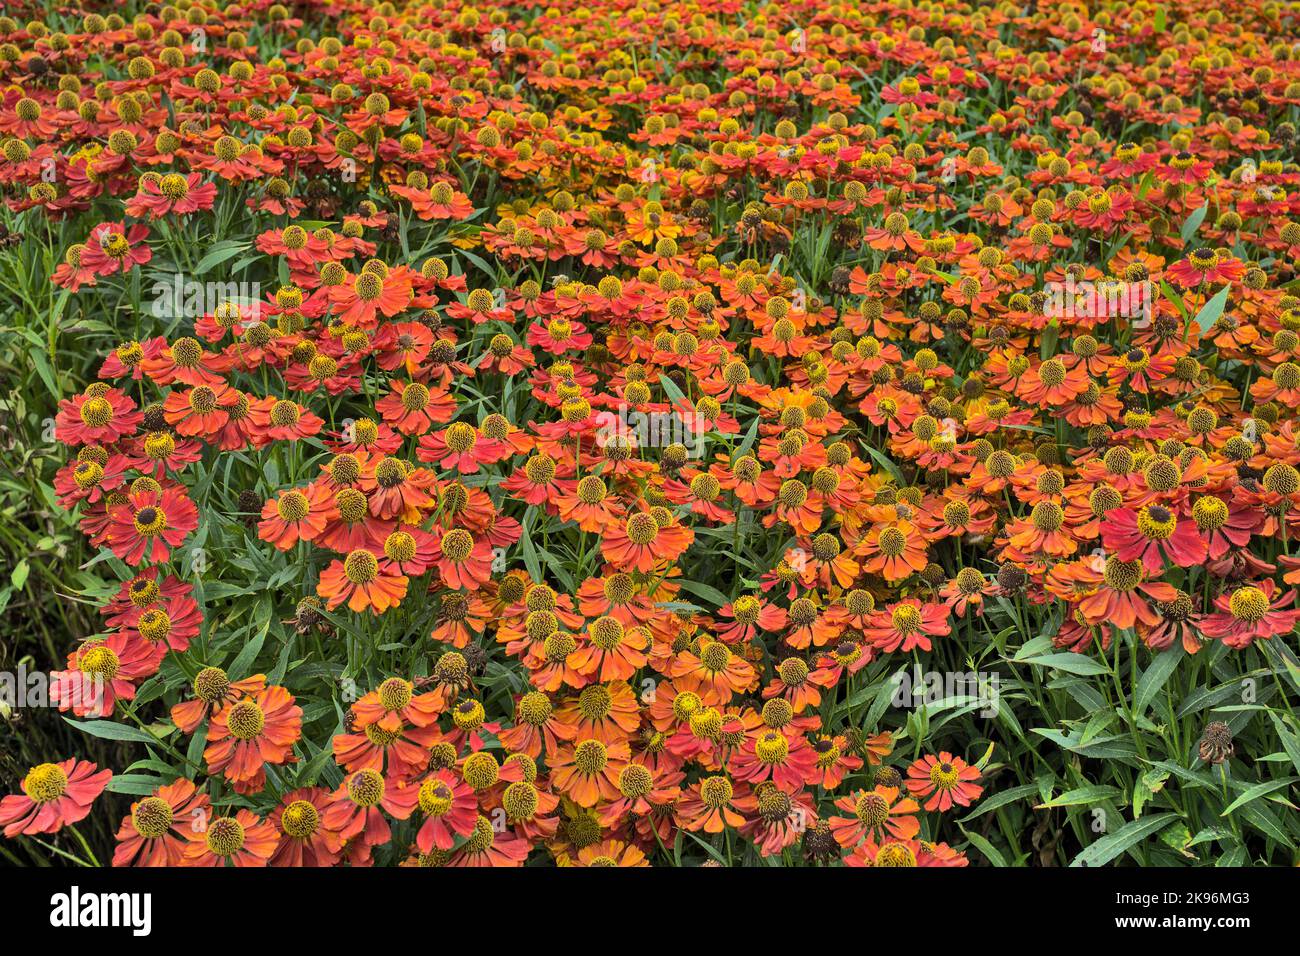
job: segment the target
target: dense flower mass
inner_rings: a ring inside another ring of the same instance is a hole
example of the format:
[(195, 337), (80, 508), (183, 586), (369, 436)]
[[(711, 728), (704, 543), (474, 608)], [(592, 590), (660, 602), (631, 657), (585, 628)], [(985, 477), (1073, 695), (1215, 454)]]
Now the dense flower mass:
[(6, 321), (31, 385), (17, 411), (44, 425), (46, 450), (27, 454), (50, 560), (12, 586), (74, 592), (102, 614), (77, 634), (41, 630), (51, 705), (93, 738), (123, 741), (139, 759), (110, 771), (72, 753), (42, 755), (0, 804), (4, 836), (77, 859), (95, 850), (77, 829), (100, 817), (113, 865), (244, 866), (1049, 865), (1293, 862), (1300, 836), (1296, 813), (1300, 508), (1300, 7), (1276, 0), (1076, 3), (603, 0), (552, 3), (179, 1), (127, 7), (21, 3), (0, 17), (0, 160)]

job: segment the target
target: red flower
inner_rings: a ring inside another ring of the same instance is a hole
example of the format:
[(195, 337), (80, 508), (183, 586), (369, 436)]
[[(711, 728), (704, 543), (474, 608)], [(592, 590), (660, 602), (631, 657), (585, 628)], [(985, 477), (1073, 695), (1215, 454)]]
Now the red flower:
[(1113, 555), (1105, 560), (1104, 569), (1099, 572), (1085, 564), (1074, 565), (1072, 573), (1081, 585), (1096, 589), (1079, 600), (1079, 608), (1089, 624), (1131, 628), (1139, 621), (1148, 626), (1157, 626), (1161, 621), (1160, 615), (1150, 602), (1169, 602), (1176, 599), (1177, 591), (1172, 585), (1162, 582), (1144, 580), (1144, 564), (1140, 561), (1124, 561)]
[(440, 575), (447, 586), (454, 588), (475, 589), (491, 579), (493, 555), (492, 545), (484, 538), (477, 538), (466, 529), (456, 528), (445, 531), (439, 528), (434, 530), (434, 550), (438, 556), (436, 564)]
[(478, 473), (481, 464), (496, 461), (492, 445), (483, 438), (478, 429), (466, 422), (454, 422), (441, 432), (422, 436), (418, 444), (417, 457), (422, 461), (437, 463), (443, 470), (454, 470), (462, 474)]
[(252, 404), (249, 411), (249, 417), (255, 429), (254, 433), (259, 445), (274, 440), (292, 441), (318, 434), (325, 424), (321, 418), (293, 400), (267, 397)]
[(380, 772), (370, 769), (362, 769), (347, 776), (343, 784), (332, 794), (321, 818), (323, 825), (345, 841), (356, 841), (354, 862), (369, 863), (370, 848), (385, 844), (391, 839), (391, 830), (384, 812), (399, 820), (407, 820), (418, 804), (420, 788), (385, 778)]
[(150, 218), (159, 219), (171, 212), (181, 216), (198, 211), (211, 209), (217, 194), (216, 184), (202, 182), (203, 176), (197, 172), (192, 172), (187, 175), (172, 173), (160, 177), (153, 173), (146, 174), (141, 180), (139, 192), (125, 203), (125, 210), (129, 216), (138, 219)]
[(8, 839), (21, 834), (55, 833), (65, 825), (74, 824), (87, 816), (94, 801), (104, 789), (113, 775), (110, 770), (99, 771), (95, 763), (69, 758), (61, 763), (45, 763), (31, 769), (21, 782), (22, 793), (9, 795), (0, 800), (0, 826), (4, 826), (4, 834)]
[(801, 736), (789, 736), (769, 727), (747, 737), (739, 752), (733, 755), (730, 764), (734, 778), (755, 784), (769, 779), (784, 791), (793, 792), (800, 790), (815, 777), (817, 757), (814, 751)]
[(411, 280), (404, 270), (382, 268), (386, 275), (381, 276), (375, 271), (363, 271), (359, 276), (349, 276), (344, 285), (331, 287), (328, 294), (331, 305), (339, 308), (336, 318), (341, 324), (363, 328), (374, 327), (380, 314), (387, 318), (404, 311), (411, 303), (413, 292)]
[(916, 761), (908, 768), (906, 786), (911, 793), (930, 797), (923, 806), (926, 811), (947, 811), (955, 805), (968, 806), (981, 794), (983, 788), (974, 782), (980, 779), (979, 771), (947, 752), (941, 752), (938, 757), (928, 755)]
[(1180, 567), (1191, 567), (1204, 561), (1207, 554), (1207, 543), (1198, 530), (1196, 522), (1190, 518), (1179, 518), (1177, 513), (1162, 505), (1149, 505), (1138, 509), (1126, 508), (1108, 511), (1102, 523), (1103, 541), (1106, 549), (1112, 549), (1119, 560), (1128, 562), (1140, 559), (1149, 573), (1158, 574), (1164, 569), (1166, 558)]
[(333, 497), (324, 485), (310, 485), (303, 489), (290, 488), (282, 491), (276, 499), (269, 500), (264, 504), (261, 514), (262, 519), (258, 524), (258, 535), (262, 540), (270, 542), (278, 549), (287, 551), (300, 541), (312, 541), (323, 531), (329, 519), (329, 511)]
[(1248, 584), (1238, 587), (1229, 594), (1223, 593), (1214, 601), (1217, 612), (1206, 616), (1201, 623), (1201, 632), (1208, 637), (1222, 639), (1226, 646), (1238, 649), (1248, 646), (1256, 639), (1266, 640), (1276, 636), (1291, 633), (1300, 619), (1300, 610), (1284, 610), (1295, 601), (1296, 593), (1290, 589), (1284, 596), (1276, 597), (1277, 585), (1271, 580), (1266, 579), (1255, 584)]
[[(676, 560), (694, 541), (694, 531), (677, 523), (664, 508), (649, 512), (638, 512), (632, 515), (621, 525), (616, 525), (606, 531), (601, 543), (601, 551), (605, 558), (619, 570), (649, 572), (659, 564)], [(658, 511), (664, 511), (664, 521), (659, 521)]]
[(160, 661), (166, 652), (166, 647), (116, 632), (101, 640), (89, 640), (67, 656), (68, 670), (51, 672), (49, 694), (51, 702), (58, 705), (61, 711), (71, 710), (80, 717), (107, 717), (113, 712), (117, 699), (132, 700), (137, 692), (136, 682), (157, 672)]
[(207, 385), (199, 384), (186, 391), (172, 391), (164, 402), (164, 419), (181, 435), (208, 438), (217, 434), (229, 421), (231, 408), (239, 403), (240, 393), (222, 384)]
[(908, 598), (872, 615), (870, 625), (863, 630), (867, 640), (883, 651), (909, 653), (916, 647), (928, 652), (932, 649), (931, 638), (950, 634), (949, 609), (945, 604), (924, 603), (914, 598)]
[(417, 793), (418, 807), (425, 819), (416, 835), (416, 843), (422, 853), (431, 853), (435, 849), (450, 850), (458, 837), (466, 837), (473, 833), (478, 816), (478, 802), (472, 788), (444, 769), (436, 771), (420, 783)]
[(354, 549), (342, 560), (335, 560), (322, 572), (317, 587), (317, 593), (328, 600), (328, 605), (331, 610), (346, 602), (351, 610), (358, 612), (369, 609), (376, 614), (380, 614), (399, 603), (407, 592), (408, 578), (380, 567), (379, 560), (373, 552), (367, 549)]
[(422, 383), (391, 380), (389, 393), (375, 404), (385, 422), (391, 425), (404, 435), (425, 435), (435, 424), (449, 421), (455, 413), (456, 401), (444, 390), (432, 390)]
[(161, 644), (179, 653), (187, 649), (191, 640), (199, 634), (203, 620), (202, 613), (197, 602), (188, 593), (164, 596), (157, 602), (141, 612), (134, 622), (122, 628), (127, 636), (137, 636), (152, 644)]
[(865, 837), (880, 838), (886, 834), (905, 840), (914, 838), (920, 831), (920, 824), (915, 815), (922, 809), (917, 802), (906, 798), (899, 800), (899, 791), (896, 787), (878, 786), (872, 791), (858, 790), (835, 801), (835, 806), (850, 813), (849, 817), (831, 816), (829, 823), (832, 832), (840, 846), (848, 848), (856, 846)]
[(93, 230), (80, 259), (80, 266), (95, 276), (107, 276), (128, 272), (137, 266), (147, 264), (152, 259), (152, 250), (144, 240), (149, 236), (149, 228), (140, 223), (129, 227), (116, 223), (105, 223)]
[(1235, 282), (1240, 281), (1246, 273), (1246, 267), (1244, 263), (1232, 257), (1221, 257), (1209, 248), (1199, 248), (1190, 253), (1186, 259), (1180, 260), (1167, 268), (1166, 275), (1174, 282), (1184, 288), (1192, 288), (1204, 283)]
[(126, 503), (109, 508), (108, 543), (114, 554), (134, 567), (146, 561), (157, 562), (169, 560), (171, 549), (179, 546), (191, 531), (198, 527), (198, 511), (182, 486), (172, 486), (160, 491), (145, 491), (129, 494)]
[(85, 393), (60, 402), (55, 422), (55, 437), (61, 442), (74, 446), (86, 444), (112, 444), (121, 438), (135, 433), (143, 418), (132, 399), (119, 390), (99, 384), (91, 386)]
[(321, 817), (329, 801), (329, 792), (320, 786), (295, 789), (285, 794), (268, 819), (280, 835), (279, 842), (269, 862), (270, 866), (305, 867), (322, 867), (334, 865), (338, 860), (342, 842), (338, 836), (324, 827)]

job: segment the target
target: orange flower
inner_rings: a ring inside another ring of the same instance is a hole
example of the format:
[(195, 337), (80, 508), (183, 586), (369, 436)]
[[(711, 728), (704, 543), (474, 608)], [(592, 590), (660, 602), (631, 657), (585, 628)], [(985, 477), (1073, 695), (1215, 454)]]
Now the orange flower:
[(900, 839), (911, 839), (919, 833), (920, 824), (915, 815), (920, 811), (920, 806), (912, 799), (898, 799), (899, 791), (896, 787), (878, 786), (870, 791), (858, 790), (835, 801), (835, 806), (850, 813), (849, 817), (831, 817), (829, 823), (836, 840), (843, 848), (855, 847), (863, 838), (869, 836), (878, 839), (886, 833)]
[(929, 797), (924, 806), (926, 811), (946, 811), (957, 805), (965, 807), (980, 796), (983, 788), (974, 782), (980, 779), (980, 771), (947, 752), (941, 752), (938, 756), (928, 755), (916, 761), (908, 768), (906, 786), (911, 793)]
[(705, 703), (715, 705), (726, 704), (735, 694), (745, 692), (754, 680), (755, 674), (753, 666), (733, 652), (724, 643), (702, 639), (698, 655), (689, 651), (683, 651), (677, 657), (670, 672), (673, 677), (678, 678), (682, 686), (694, 690)]
[(490, 580), (492, 572), (493, 551), (490, 543), (484, 538), (476, 539), (471, 532), (462, 528), (455, 528), (445, 531), (439, 528), (434, 531), (433, 549), (437, 555), (436, 565), (442, 579), (449, 587), (472, 589), (480, 586)]
[(389, 394), (375, 404), (384, 421), (405, 435), (425, 435), (435, 424), (449, 421), (455, 413), (456, 401), (445, 391), (433, 390), (421, 383), (392, 380)]
[(662, 562), (676, 560), (694, 541), (694, 531), (677, 523), (664, 508), (632, 514), (621, 527), (616, 525), (606, 530), (601, 542), (601, 550), (606, 559), (619, 570), (649, 572)]
[(927, 566), (927, 548), (918, 531), (906, 520), (901, 520), (893, 524), (872, 529), (859, 545), (858, 552), (863, 558), (862, 569), (869, 573), (879, 573), (890, 583), (903, 580)]
[(607, 744), (595, 738), (588, 738), (560, 746), (550, 763), (552, 783), (581, 807), (594, 807), (600, 802), (616, 799), (621, 795), (618, 786), (619, 775), (631, 756), (628, 744), (621, 742)]
[(291, 791), (285, 794), (268, 819), (280, 836), (279, 842), (269, 862), (270, 866), (311, 867), (333, 866), (338, 860), (342, 840), (323, 826), (321, 816), (328, 802), (329, 792), (319, 787), (308, 787)]
[(258, 536), (281, 550), (289, 550), (300, 541), (310, 541), (316, 538), (327, 525), (332, 497), (326, 488), (320, 485), (310, 485), (303, 489), (286, 489), (275, 499), (266, 501), (261, 512), (262, 518), (258, 525)]
[(207, 794), (197, 793), (193, 782), (184, 778), (179, 778), (171, 784), (159, 787), (150, 795), (132, 803), (129, 814), (123, 819), (116, 836), (117, 841), (112, 866), (182, 866), (188, 834), (197, 821), (207, 821), (211, 814)]
[(205, 827), (188, 827), (186, 835), (190, 842), (183, 855), (183, 865), (203, 867), (267, 867), (279, 843), (280, 837), (274, 825), (269, 821), (260, 819), (248, 809), (239, 809), (233, 815), (219, 817), (206, 821)]
[(703, 831), (707, 833), (721, 833), (726, 827), (739, 827), (745, 825), (745, 817), (736, 809), (748, 803), (748, 790), (745, 784), (736, 785), (725, 775), (712, 775), (702, 779), (685, 790), (675, 809), (676, 814), (682, 826), (691, 831)]
[(647, 663), (648, 658), (645, 652), (651, 642), (648, 632), (640, 626), (626, 627), (616, 616), (606, 615), (592, 621), (587, 630), (587, 642), (581, 645), (575, 653), (573, 666), (585, 675), (594, 677), (601, 681), (617, 681), (626, 680)]
[(384, 571), (374, 552), (362, 548), (353, 550), (342, 560), (335, 559), (322, 573), (316, 592), (328, 601), (328, 606), (331, 610), (346, 602), (350, 610), (358, 612), (369, 609), (373, 614), (381, 614), (401, 602), (407, 593), (408, 577)]
[(233, 783), (237, 793), (257, 793), (264, 787), (265, 766), (296, 762), (291, 750), (301, 735), (302, 711), (284, 687), (268, 686), (213, 714), (210, 721), (204, 757), (210, 773), (220, 773)]

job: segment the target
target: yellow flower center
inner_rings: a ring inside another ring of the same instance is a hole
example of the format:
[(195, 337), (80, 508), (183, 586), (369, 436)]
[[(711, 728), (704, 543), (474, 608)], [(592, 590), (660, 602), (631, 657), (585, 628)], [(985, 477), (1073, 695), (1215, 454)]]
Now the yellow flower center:
[(162, 837), (171, 827), (174, 817), (171, 806), (162, 798), (152, 796), (139, 801), (131, 812), (131, 821), (133, 827), (139, 835), (147, 839)]
[(285, 809), (280, 820), (282, 831), (289, 837), (299, 839), (306, 839), (312, 836), (317, 830), (319, 826), (319, 814), (314, 805), (305, 800), (296, 800)]
[(265, 714), (259, 705), (253, 700), (245, 699), (233, 705), (228, 712), (227, 723), (231, 734), (236, 740), (246, 741), (254, 739), (260, 735), (265, 723)]
[(1253, 624), (1263, 619), (1269, 609), (1269, 602), (1265, 593), (1259, 588), (1252, 586), (1245, 586), (1236, 590), (1231, 596), (1229, 604), (1230, 610), (1234, 618), (1240, 621)]
[(223, 817), (212, 821), (209, 825), (205, 840), (208, 849), (217, 856), (228, 857), (240, 850), (244, 846), (245, 834), (243, 826), (235, 819), (231, 817)]
[(56, 800), (62, 796), (66, 790), (68, 782), (65, 772), (57, 765), (52, 763), (45, 763), (31, 769), (22, 782), (22, 787), (27, 796), (34, 802), (43, 804)]
[(378, 574), (378, 561), (370, 551), (363, 549), (358, 549), (351, 552), (344, 561), (344, 573), (348, 580), (355, 585), (364, 585), (374, 581)]

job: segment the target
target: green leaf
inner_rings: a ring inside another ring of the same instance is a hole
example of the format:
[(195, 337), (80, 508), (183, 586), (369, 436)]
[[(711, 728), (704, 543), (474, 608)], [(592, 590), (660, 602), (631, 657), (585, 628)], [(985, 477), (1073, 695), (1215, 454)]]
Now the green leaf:
[(1184, 223), (1180, 231), (1180, 236), (1184, 242), (1190, 242), (1205, 219), (1208, 213), (1209, 207), (1208, 202), (1192, 212)]
[[(228, 673), (235, 679), (242, 679), (247, 676), (251, 676), (251, 667), (262, 647), (269, 628), (269, 615), (265, 622), (261, 625), (258, 633), (241, 649), (228, 669)], [(269, 611), (271, 607), (271, 600), (267, 597), (263, 603)]]
[(1186, 653), (1180, 643), (1175, 643), (1171, 648), (1157, 655), (1139, 679), (1134, 698), (1134, 708), (1138, 714), (1143, 714), (1167, 682)]
[(1032, 732), (1052, 741), (1062, 748), (1087, 757), (1124, 760), (1135, 756), (1136, 752), (1130, 738), (1126, 735), (1112, 735), (1096, 739), (1086, 744), (1079, 738), (1063, 734), (1059, 731), (1043, 728), (1032, 728)]
[(1143, 808), (1148, 801), (1154, 798), (1155, 794), (1162, 790), (1165, 782), (1169, 776), (1168, 771), (1154, 770), (1148, 770), (1140, 776), (1135, 785), (1132, 802), (1134, 818), (1141, 818)]
[[(1051, 636), (1043, 635), (1027, 641), (1017, 649), (1011, 660), (1015, 662), (1024, 662), (1040, 655), (1054, 646)], [(1008, 629), (1014, 633), (1015, 628)]]
[(1232, 868), (1244, 866), (1247, 862), (1247, 854), (1244, 846), (1240, 844), (1233, 846), (1216, 861), (1215, 866)]
[(1201, 308), (1194, 320), (1203, 332), (1208, 331), (1221, 316), (1224, 310), (1231, 287), (1225, 286)]
[(1140, 181), (1136, 194), (1139, 200), (1144, 200), (1154, 181), (1154, 176), (1152, 172), (1147, 172)]
[(679, 831), (679, 833), (683, 833), (698, 844), (715, 860), (724, 866), (728, 865), (726, 858), (715, 848), (693, 833), (689, 831)]
[(1266, 834), (1272, 839), (1292, 849), (1296, 848), (1295, 844), (1285, 831), (1272, 811), (1260, 803), (1251, 803), (1242, 807), (1240, 813), (1252, 825)]
[(523, 553), (524, 564), (532, 580), (536, 582), (544, 581), (544, 577), (536, 550), (531, 540), (530, 527), (531, 521), (526, 520), (523, 528), (523, 532), (520, 540)]
[(1277, 714), (1270, 711), (1269, 716), (1277, 731), (1284, 749), (1298, 771), (1300, 771), (1300, 739), (1297, 735), (1290, 731)]
[(326, 739), (326, 745), (316, 754), (302, 765), (297, 775), (296, 785), (300, 787), (311, 786), (315, 784), (321, 772), (333, 756), (333, 735)]
[(1000, 852), (982, 835), (969, 831), (965, 827), (961, 827), (963, 833), (974, 847), (975, 846), (994, 866), (1006, 868), (1007, 864)]
[(208, 252), (197, 264), (194, 269), (196, 275), (203, 275), (215, 266), (232, 258), (249, 248), (250, 243), (232, 240), (227, 240), (213, 245)]
[(963, 823), (1004, 806), (1028, 798), (1039, 796), (1039, 788), (1034, 784), (1025, 784), (998, 793), (986, 800), (981, 800), (976, 810), (957, 821)]
[(691, 580), (679, 579), (675, 582), (683, 588), (708, 601), (713, 603), (718, 607), (722, 607), (730, 601), (725, 595), (712, 586)]
[(1289, 786), (1300, 779), (1296, 777), (1290, 777), (1285, 779), (1263, 782), (1249, 788), (1232, 802), (1220, 815), (1225, 817), (1231, 814), (1240, 807), (1276, 790)]
[(1071, 863), (1071, 867), (1090, 866), (1103, 866), (1146, 838), (1158, 832), (1178, 818), (1176, 813), (1166, 812), (1127, 823), (1115, 832), (1104, 836), (1083, 850)]
[(1070, 806), (1089, 805), (1113, 799), (1122, 796), (1121, 791), (1116, 787), (1104, 785), (1091, 785), (1071, 790), (1036, 806), (1035, 809), (1046, 809)]
[(138, 728), (108, 720), (101, 720), (79, 721), (64, 717), (67, 723), (93, 736), (109, 740), (139, 742), (158, 744), (157, 738)]
[(1162, 295), (1167, 299), (1174, 304), (1184, 321), (1188, 319), (1187, 309), (1182, 297), (1171, 287), (1167, 281), (1161, 280), (1159, 285)]
[(171, 784), (175, 779), (175, 775), (166, 777), (143, 774), (124, 774), (115, 776), (110, 780), (106, 787), (109, 792), (122, 793), (137, 796), (152, 794), (159, 787)]
[(1101, 733), (1105, 731), (1117, 715), (1114, 709), (1100, 708), (1094, 712), (1088, 721), (1079, 740), (1079, 745), (1084, 746), (1097, 739)]
[(759, 423), (759, 419), (755, 418), (747, 432), (745, 437), (741, 444), (735, 450), (733, 457), (738, 458), (743, 456), (748, 452), (755, 442)]
[(902, 473), (893, 461), (880, 453), (877, 449), (865, 443), (860, 443), (874, 461), (893, 477), (896, 482), (901, 486), (907, 484)]
[(685, 395), (676, 384), (667, 375), (661, 374), (659, 377), (659, 381), (665, 392), (673, 403), (686, 406), (691, 408), (691, 404), (687, 399)]
[(1110, 673), (1109, 668), (1101, 664), (1095, 659), (1081, 654), (1070, 652), (1063, 652), (1050, 654), (1028, 659), (1022, 662), (1037, 666), (1046, 667), (1081, 676), (1090, 676)]
[(1297, 692), (1300, 692), (1300, 662), (1289, 648), (1279, 642), (1268, 641), (1263, 644), (1268, 655), (1280, 658), (1287, 674)]

